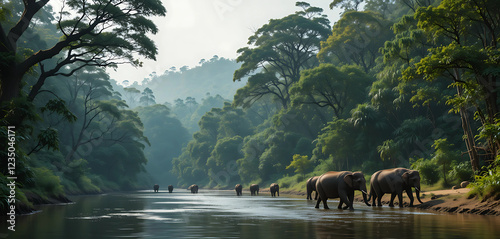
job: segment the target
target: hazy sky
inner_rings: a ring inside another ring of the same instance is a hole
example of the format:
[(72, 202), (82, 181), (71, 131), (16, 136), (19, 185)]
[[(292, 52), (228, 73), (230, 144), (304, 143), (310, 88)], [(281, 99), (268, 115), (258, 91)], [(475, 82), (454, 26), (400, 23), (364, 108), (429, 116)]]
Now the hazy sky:
[[(124, 65), (115, 70), (108, 70), (110, 76), (119, 82), (126, 80), (131, 82), (136, 81), (140, 82), (152, 72), (162, 73), (173, 66), (179, 68), (186, 65), (190, 67), (196, 66), (201, 59), (210, 59), (213, 55), (233, 59), (237, 57), (237, 49), (247, 46), (247, 39), (256, 30), (271, 19), (277, 19), (293, 13), (299, 9), (293, 0), (162, 0), (167, 10), (166, 17), (153, 19), (159, 29), (158, 35), (151, 36), (158, 48), (157, 62), (143, 59), (144, 65), (141, 69)], [(312, 5), (323, 8), (332, 23), (339, 19), (339, 11), (329, 9), (329, 5), (333, 0), (305, 0)], [(54, 2), (58, 0), (50, 0)]]

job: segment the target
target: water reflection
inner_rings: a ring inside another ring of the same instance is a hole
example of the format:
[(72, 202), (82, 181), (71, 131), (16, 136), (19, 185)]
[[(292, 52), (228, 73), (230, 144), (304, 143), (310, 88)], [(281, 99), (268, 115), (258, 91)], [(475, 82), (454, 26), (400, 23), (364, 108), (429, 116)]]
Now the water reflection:
[[(9, 238), (108, 238), (112, 237), (153, 238), (326, 238), (476, 238), (495, 238), (499, 231), (500, 219), (496, 217), (432, 213), (415, 209), (404, 209), (384, 207), (367, 207), (363, 204), (355, 204), (356, 211), (331, 209), (327, 210), (314, 208), (314, 202), (296, 198), (261, 196), (248, 196), (236, 197), (233, 191), (202, 191), (194, 195), (188, 192), (160, 193), (153, 193), (149, 191), (81, 197), (74, 198), (76, 203), (71, 205), (42, 207), (43, 212), (34, 215), (18, 217), (16, 233), (9, 233)], [(6, 230), (6, 225), (3, 221), (0, 238)]]

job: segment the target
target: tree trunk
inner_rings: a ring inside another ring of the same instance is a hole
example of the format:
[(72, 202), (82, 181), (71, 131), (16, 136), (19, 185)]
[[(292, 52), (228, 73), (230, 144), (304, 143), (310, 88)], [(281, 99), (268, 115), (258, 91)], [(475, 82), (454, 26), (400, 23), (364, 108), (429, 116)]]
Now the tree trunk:
[[(472, 131), (469, 119), (469, 114), (466, 109), (465, 107), (461, 107), (460, 110), (460, 115), (462, 124), (462, 128), (464, 132), (465, 140), (464, 138), (466, 145), (468, 154), (469, 154), (471, 164), (473, 172), (478, 172), (479, 170), (479, 155), (478, 155), (474, 139), (474, 135)], [(457, 93), (460, 98), (462, 95), (462, 90), (460, 86), (457, 86)]]
[[(16, 66), (14, 62), (12, 62), (2, 69), (1, 70), (2, 72), (0, 76), (1, 78), (1, 89), (0, 104), (2, 105), (6, 103), (19, 96), (20, 91), (20, 87), (21, 77), (17, 72), (16, 70)], [(2, 113), (2, 117), (4, 115), (3, 111)]]

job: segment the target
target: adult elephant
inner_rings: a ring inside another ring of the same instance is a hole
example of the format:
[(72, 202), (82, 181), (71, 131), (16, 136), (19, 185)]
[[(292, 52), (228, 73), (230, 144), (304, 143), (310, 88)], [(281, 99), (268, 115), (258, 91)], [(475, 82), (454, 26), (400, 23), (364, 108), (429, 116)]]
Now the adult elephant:
[(156, 184), (153, 186), (154, 192), (159, 192), (159, 186), (160, 185)]
[(169, 193), (172, 193), (174, 188), (173, 185), (168, 185), (168, 189)]
[(372, 205), (375, 206), (375, 201), (377, 198), (377, 205), (382, 207), (381, 200), (382, 196), (386, 193), (391, 193), (391, 199), (389, 205), (390, 207), (394, 207), (394, 200), (397, 194), (399, 201), (399, 207), (403, 207), (402, 191), (406, 191), (407, 195), (410, 200), (410, 207), (413, 207), (414, 197), (413, 199), (412, 187), (415, 187), (416, 191), (416, 196), (419, 202), (423, 203), (420, 199), (420, 179), (419, 172), (415, 170), (411, 170), (404, 168), (395, 168), (391, 169), (386, 169), (375, 172), (372, 176), (370, 182), (370, 195), (368, 200), (373, 197)]
[(258, 195), (259, 191), (259, 185), (256, 184), (252, 184), (250, 187), (251, 196), (253, 196)]
[(279, 185), (275, 183), (273, 183), (270, 185), (270, 189), (271, 195), (272, 197), (276, 197), (276, 193), (279, 198)]
[(308, 199), (312, 200), (312, 192), (314, 191), (316, 192), (314, 200), (317, 200), (318, 196), (318, 193), (316, 189), (316, 183), (319, 176), (315, 176), (310, 178), (309, 178), (306, 185), (307, 195), (306, 199)]
[(354, 190), (359, 190), (363, 192), (363, 197), (365, 204), (369, 206), (366, 193), (366, 181), (363, 174), (359, 172), (342, 171), (338, 172), (332, 171), (325, 173), (318, 178), (316, 184), (316, 189), (319, 195), (315, 208), (319, 208), (319, 205), (322, 200), (325, 209), (329, 209), (327, 203), (327, 199), (332, 198), (340, 198), (340, 202), (337, 209), (342, 209), (342, 206), (345, 202), (346, 206), (344, 209), (350, 208), (348, 209), (353, 210)]
[(235, 189), (237, 196), (242, 196), (242, 185), (240, 184), (236, 184), (235, 187)]
[(187, 189), (192, 191), (190, 192), (192, 193), (198, 193), (198, 185), (194, 184), (192, 185)]

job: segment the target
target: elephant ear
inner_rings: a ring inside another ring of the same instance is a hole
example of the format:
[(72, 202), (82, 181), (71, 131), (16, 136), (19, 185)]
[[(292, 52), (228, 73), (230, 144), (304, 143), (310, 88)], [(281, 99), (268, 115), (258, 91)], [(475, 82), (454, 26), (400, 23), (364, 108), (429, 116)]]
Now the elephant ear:
[(410, 174), (409, 172), (405, 172), (402, 176), (402, 178), (405, 184), (408, 185), (409, 185)]
[(348, 186), (352, 188), (353, 186), (353, 174), (348, 174), (344, 176), (344, 180)]

